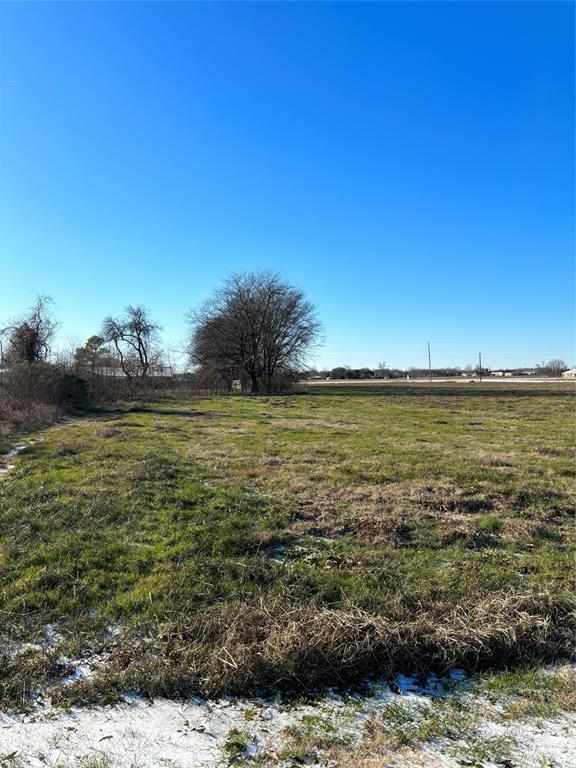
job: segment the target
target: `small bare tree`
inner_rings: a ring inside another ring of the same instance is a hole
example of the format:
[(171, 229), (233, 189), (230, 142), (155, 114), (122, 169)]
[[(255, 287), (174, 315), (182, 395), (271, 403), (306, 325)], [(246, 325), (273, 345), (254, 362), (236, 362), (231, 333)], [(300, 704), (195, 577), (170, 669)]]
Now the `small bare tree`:
[(375, 377), (381, 379), (388, 378), (389, 374), (388, 367), (387, 363), (384, 361), (380, 361), (377, 366), (375, 373)]
[(0, 333), (7, 339), (2, 362), (8, 365), (15, 365), (19, 363), (31, 364), (46, 361), (50, 353), (50, 346), (56, 332), (57, 324), (53, 315), (53, 301), (49, 296), (41, 294), (37, 296), (34, 304), (27, 314), (10, 322)]
[(248, 381), (252, 393), (273, 391), (274, 383), (304, 368), (309, 349), (317, 339), (321, 329), (314, 307), (306, 299), (302, 291), (283, 281), (277, 274), (269, 272), (233, 274), (218, 291), (198, 310), (189, 314), (190, 332), (188, 351), (191, 362), (199, 366), (208, 366), (216, 370), (225, 381), (244, 379)]
[(150, 319), (149, 312), (144, 306), (127, 306), (124, 315), (117, 317), (108, 316), (104, 321), (101, 334), (104, 342), (112, 344), (116, 352), (120, 366), (127, 379), (139, 378), (143, 379), (148, 377), (152, 370), (160, 361), (160, 352), (157, 342), (157, 335), (160, 327)]

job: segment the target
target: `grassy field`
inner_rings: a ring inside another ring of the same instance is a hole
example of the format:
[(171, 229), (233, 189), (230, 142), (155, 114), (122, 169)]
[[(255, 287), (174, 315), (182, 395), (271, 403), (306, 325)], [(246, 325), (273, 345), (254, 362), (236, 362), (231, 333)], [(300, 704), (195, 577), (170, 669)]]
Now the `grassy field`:
[[(575, 630), (573, 588), (575, 464), (573, 388), (562, 386), (485, 384), (324, 388), (293, 396), (149, 401), (110, 410), (47, 434), (15, 458), (16, 467), (0, 479), (0, 694), (4, 706), (24, 705), (30, 692), (42, 686), (54, 702), (111, 702), (128, 689), (149, 695), (246, 693), (273, 687), (303, 693), (327, 684), (356, 683), (368, 674), (504, 668), (559, 658), (570, 652)], [(94, 675), (60, 684), (67, 671), (66, 659), (96, 656), (105, 661)], [(27, 653), (13, 653), (23, 642), (31, 643)]]

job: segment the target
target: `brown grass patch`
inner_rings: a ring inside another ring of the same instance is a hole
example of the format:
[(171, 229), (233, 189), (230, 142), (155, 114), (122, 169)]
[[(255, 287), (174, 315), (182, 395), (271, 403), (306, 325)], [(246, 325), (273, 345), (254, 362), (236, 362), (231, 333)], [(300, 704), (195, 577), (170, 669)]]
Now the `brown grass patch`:
[(549, 456), (561, 457), (572, 456), (576, 456), (576, 446), (569, 446), (557, 447), (547, 446), (543, 446), (536, 449), (539, 454)]
[(435, 757), (418, 748), (398, 747), (383, 733), (382, 729), (369, 720), (366, 723), (366, 738), (359, 744), (353, 747), (340, 748), (338, 747), (331, 750), (326, 754), (326, 761), (335, 768), (438, 768), (438, 762)]
[(298, 500), (304, 516), (332, 514), (342, 508), (348, 508), (354, 511), (361, 511), (379, 506), (392, 510), (422, 510), (442, 512), (459, 512), (469, 514), (490, 511), (508, 506), (504, 496), (497, 493), (480, 493), (470, 494), (453, 485), (438, 483), (403, 482), (380, 485), (341, 486), (337, 485), (328, 487), (311, 489), (301, 486), (298, 493)]
[(65, 411), (62, 407), (56, 405), (35, 403), (21, 403), (5, 391), (0, 391), (0, 438), (8, 438), (13, 435), (32, 432), (54, 423), (61, 418)]
[(490, 513), (501, 516), (504, 522), (502, 536), (514, 539), (534, 528), (534, 523), (528, 522), (512, 525), (506, 515), (511, 509), (514, 502), (497, 493), (481, 493), (469, 494), (453, 485), (409, 482), (380, 485), (368, 484), (355, 487), (343, 486), (319, 487), (313, 491), (307, 487), (300, 487), (297, 494), (298, 512), (290, 530), (297, 534), (331, 538), (350, 536), (366, 541), (403, 546), (431, 542), (431, 536), (436, 537), (438, 545), (461, 541), (474, 548), (494, 542), (478, 529), (477, 520), (479, 515)]
[(104, 426), (98, 428), (96, 432), (96, 438), (115, 438), (115, 441), (125, 439), (125, 436), (122, 430), (116, 427)]
[(544, 593), (531, 595), (499, 595), (470, 606), (422, 611), (408, 621), (400, 622), (358, 611), (348, 612), (323, 608), (290, 608), (280, 604), (230, 604), (216, 607), (190, 618), (177, 617), (168, 632), (143, 641), (126, 638), (121, 648), (111, 653), (104, 674), (69, 686), (58, 694), (70, 700), (102, 700), (102, 691), (133, 689), (151, 696), (177, 696), (197, 692), (211, 696), (223, 694), (246, 694), (264, 690), (311, 691), (327, 685), (338, 686), (357, 683), (369, 673), (388, 678), (402, 672), (444, 674), (457, 666), (469, 672), (505, 667), (536, 657), (543, 661), (560, 658), (571, 652), (576, 624), (576, 605), (573, 598)]
[(31, 695), (51, 683), (72, 671), (70, 665), (62, 659), (56, 649), (50, 648), (31, 648), (15, 654), (13, 648), (5, 648), (0, 651), (0, 698), (6, 705), (25, 709), (32, 705)]

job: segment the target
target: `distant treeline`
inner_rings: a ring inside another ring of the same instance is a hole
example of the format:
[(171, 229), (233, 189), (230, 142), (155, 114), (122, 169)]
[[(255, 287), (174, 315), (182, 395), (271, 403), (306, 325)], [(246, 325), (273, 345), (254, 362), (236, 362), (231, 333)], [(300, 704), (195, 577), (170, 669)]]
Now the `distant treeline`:
[[(375, 369), (344, 366), (322, 371), (306, 368), (311, 352), (320, 340), (322, 329), (315, 309), (302, 292), (271, 272), (233, 274), (203, 304), (188, 312), (183, 350), (186, 354), (187, 370), (176, 369), (162, 343), (159, 325), (145, 306), (129, 305), (119, 314), (107, 316), (84, 343), (67, 350), (52, 350), (57, 327), (52, 299), (40, 295), (29, 310), (0, 328), (0, 423), (11, 423), (15, 429), (51, 420), (55, 412), (83, 409), (93, 404), (164, 392), (188, 391), (197, 394), (235, 393), (268, 394), (286, 391), (302, 378), (312, 380), (425, 378), (431, 374), (427, 368), (394, 369), (381, 362)], [(535, 368), (493, 372), (488, 368), (434, 368), (432, 377), (452, 377), (486, 375), (524, 375), (559, 376), (567, 367), (563, 360), (552, 360)]]
[(188, 371), (176, 370), (162, 342), (159, 325), (145, 306), (129, 305), (119, 314), (107, 316), (82, 345), (66, 350), (53, 351), (57, 326), (52, 299), (41, 294), (29, 310), (0, 328), (0, 434), (36, 427), (53, 419), (58, 412), (84, 409), (96, 403), (184, 389), (198, 394), (224, 392), (271, 393), (284, 391), (295, 383), (321, 333), (321, 326), (314, 307), (301, 290), (289, 284), (273, 271), (233, 274), (204, 303), (187, 313), (184, 346)]
[(483, 367), (476, 366), (436, 368), (422, 368), (410, 367), (406, 369), (391, 368), (383, 364), (373, 369), (368, 367), (354, 368), (347, 366), (341, 366), (331, 369), (308, 369), (301, 372), (301, 378), (305, 380), (359, 380), (384, 379), (429, 378), (442, 378), (482, 376), (514, 377), (518, 376), (559, 377), (568, 367), (563, 360), (552, 360), (546, 363), (541, 363), (532, 368), (510, 368), (494, 370), (488, 367)]

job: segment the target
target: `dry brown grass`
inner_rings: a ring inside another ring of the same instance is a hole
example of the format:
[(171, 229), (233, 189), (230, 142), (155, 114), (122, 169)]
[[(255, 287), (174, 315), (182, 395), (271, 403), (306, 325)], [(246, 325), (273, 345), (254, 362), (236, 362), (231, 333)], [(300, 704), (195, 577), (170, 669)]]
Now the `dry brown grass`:
[(11, 436), (34, 431), (57, 421), (63, 415), (64, 411), (60, 406), (47, 404), (34, 403), (26, 404), (18, 401), (5, 391), (0, 390), (0, 443)]
[(548, 446), (541, 446), (536, 449), (539, 454), (546, 456), (564, 457), (567, 456), (576, 456), (576, 446), (564, 446), (560, 447)]
[(151, 696), (176, 696), (197, 692), (210, 696), (261, 691), (270, 689), (311, 691), (327, 685), (339, 686), (357, 683), (369, 673), (389, 678), (401, 672), (443, 674), (456, 667), (471, 671), (503, 667), (529, 659), (555, 659), (570, 653), (576, 628), (576, 605), (574, 599), (543, 593), (536, 595), (512, 595), (484, 600), (476, 605), (416, 614), (414, 619), (402, 623), (362, 612), (299, 607), (289, 608), (280, 603), (254, 604), (238, 603), (215, 607), (188, 619), (180, 615), (165, 634), (145, 640), (124, 638), (120, 646), (108, 656), (105, 672), (91, 680), (81, 681), (58, 694), (66, 699), (99, 700), (109, 697), (111, 691), (136, 690)]
[(30, 693), (59, 680), (65, 675), (70, 673), (72, 669), (68, 663), (63, 660), (55, 649), (47, 648), (31, 648), (15, 654), (13, 648), (2, 648), (0, 652), (0, 699), (10, 706), (25, 709), (31, 705)]
[(404, 510), (433, 512), (437, 514), (453, 512), (464, 514), (470, 514), (503, 509), (510, 503), (499, 493), (468, 493), (457, 486), (443, 483), (422, 483), (411, 481), (379, 485), (361, 484), (314, 488), (302, 487), (297, 491), (299, 503), (302, 511), (301, 517), (305, 519), (325, 517), (338, 512), (344, 507), (354, 513), (379, 509), (386, 511), (399, 511)]
[[(506, 499), (502, 494), (478, 492), (471, 494), (451, 484), (403, 482), (383, 485), (336, 486), (331, 488), (301, 488), (298, 494), (298, 512), (291, 528), (294, 534), (332, 538), (346, 536), (368, 542), (401, 546), (428, 543), (429, 529), (434, 529), (438, 545), (448, 545), (459, 541), (471, 548), (481, 547), (493, 541), (489, 535), (478, 528), (479, 516), (489, 514), (498, 515), (499, 522), (498, 537), (505, 541), (514, 541), (520, 537), (534, 534), (543, 519), (536, 520), (514, 517), (514, 499)], [(547, 516), (539, 512), (540, 519)]]
[(390, 741), (380, 729), (375, 729), (361, 744), (353, 747), (331, 749), (326, 756), (326, 761), (335, 768), (438, 768), (438, 763), (434, 756), (428, 754), (418, 747), (410, 747), (392, 748)]

